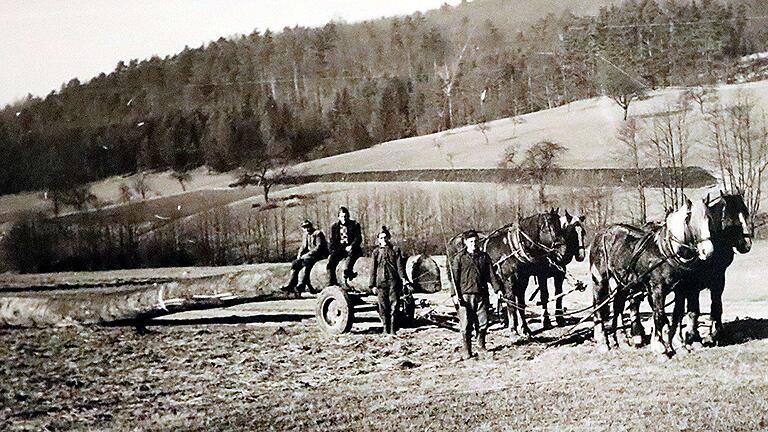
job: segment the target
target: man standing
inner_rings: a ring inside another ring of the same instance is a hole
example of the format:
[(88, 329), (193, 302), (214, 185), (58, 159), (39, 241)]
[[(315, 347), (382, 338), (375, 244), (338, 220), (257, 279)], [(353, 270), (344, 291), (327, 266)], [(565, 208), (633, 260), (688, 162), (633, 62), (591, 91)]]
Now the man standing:
[(344, 278), (347, 280), (353, 280), (357, 275), (354, 271), (354, 265), (357, 259), (362, 256), (362, 234), (360, 224), (350, 218), (349, 210), (343, 206), (339, 208), (338, 221), (331, 226), (330, 256), (327, 264), (327, 268), (329, 276), (329, 286), (338, 284), (336, 269), (339, 263), (342, 259), (347, 258), (346, 265), (344, 271)]
[(400, 249), (392, 245), (390, 231), (383, 225), (377, 237), (378, 247), (372, 252), (372, 265), (369, 286), (378, 297), (378, 311), (385, 333), (395, 335), (397, 328), (396, 316), (403, 285), (407, 282), (407, 278), (402, 253)]
[(487, 313), (489, 292), (488, 287), (489, 282), (497, 292), (502, 291), (503, 285), (493, 270), (490, 256), (477, 248), (478, 234), (474, 231), (468, 231), (464, 236), (463, 242), (465, 247), (452, 261), (451, 266), (453, 282), (456, 290), (453, 300), (458, 306), (458, 313), (463, 344), (464, 352), (461, 359), (468, 359), (472, 357), (472, 332), (473, 328), (477, 329), (478, 350), (486, 352), (486, 335), (488, 323)]
[[(291, 271), (291, 277), (289, 283), (280, 289), (284, 291), (299, 294), (305, 289), (312, 293), (316, 292), (310, 281), (311, 271), (316, 262), (325, 258), (328, 256), (328, 247), (324, 232), (315, 229), (311, 221), (306, 220), (300, 225), (304, 232), (301, 246), (296, 259), (292, 262)], [(299, 273), (304, 268), (304, 272), (301, 283), (297, 285)]]

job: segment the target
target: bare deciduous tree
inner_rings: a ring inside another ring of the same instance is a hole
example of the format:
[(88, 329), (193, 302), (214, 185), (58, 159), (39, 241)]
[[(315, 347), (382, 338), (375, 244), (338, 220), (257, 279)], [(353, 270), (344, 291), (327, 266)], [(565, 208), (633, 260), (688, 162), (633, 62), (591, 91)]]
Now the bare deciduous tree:
[(148, 193), (151, 192), (151, 189), (144, 173), (140, 173), (132, 182), (131, 185), (132, 189), (140, 196), (142, 200), (145, 200)]
[(624, 158), (634, 172), (634, 184), (638, 193), (638, 202), (640, 214), (640, 222), (644, 224), (647, 220), (647, 204), (645, 192), (647, 182), (645, 176), (643, 168), (645, 167), (645, 153), (639, 136), (640, 130), (638, 123), (635, 118), (631, 118), (617, 130), (617, 137), (623, 145), (624, 154)]
[(649, 143), (661, 176), (663, 200), (665, 208), (675, 208), (682, 203), (686, 187), (685, 180), (685, 170), (688, 153), (691, 147), (690, 138), (690, 126), (688, 117), (689, 107), (686, 102), (681, 105), (668, 105), (665, 110), (650, 119), (646, 128), (647, 139)]
[(768, 167), (768, 125), (764, 111), (759, 118), (755, 113), (754, 102), (741, 95), (734, 104), (725, 107), (717, 106), (711, 110), (706, 120), (710, 126), (710, 139), (709, 143), (715, 151), (715, 157), (718, 165), (721, 183), (723, 188), (742, 192), (750, 212), (751, 222), (754, 226), (755, 218), (759, 209), (765, 171)]
[(188, 183), (191, 179), (191, 174), (187, 171), (182, 172), (180, 171), (175, 171), (171, 173), (171, 177), (178, 181), (181, 187), (185, 193), (186, 189), (185, 183)]
[(521, 167), (526, 173), (530, 180), (538, 185), (538, 193), (539, 203), (546, 204), (545, 188), (546, 180), (558, 166), (557, 160), (567, 149), (560, 144), (550, 141), (540, 141), (529, 148), (526, 152), (525, 157), (521, 163)]
[(642, 81), (632, 75), (628, 72), (609, 62), (604, 84), (604, 90), (608, 96), (622, 108), (623, 112), (623, 119), (626, 121), (628, 117), (628, 110), (631, 102), (643, 96), (647, 87)]

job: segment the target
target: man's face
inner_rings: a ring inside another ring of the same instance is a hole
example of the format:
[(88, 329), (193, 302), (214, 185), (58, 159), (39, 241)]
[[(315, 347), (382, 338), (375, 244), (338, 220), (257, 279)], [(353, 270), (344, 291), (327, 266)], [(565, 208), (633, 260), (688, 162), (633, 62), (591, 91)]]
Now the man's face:
[(314, 228), (310, 226), (306, 227), (303, 227), (304, 232), (308, 234), (312, 233), (314, 230)]
[(383, 247), (388, 245), (389, 241), (389, 237), (385, 234), (384, 233), (380, 233), (377, 239), (379, 245)]
[(475, 252), (477, 238), (475, 237), (471, 237), (464, 240), (464, 243), (468, 252), (471, 253)]
[(338, 215), (338, 220), (343, 224), (345, 224), (348, 218), (347, 214), (345, 212), (341, 211), (340, 211)]

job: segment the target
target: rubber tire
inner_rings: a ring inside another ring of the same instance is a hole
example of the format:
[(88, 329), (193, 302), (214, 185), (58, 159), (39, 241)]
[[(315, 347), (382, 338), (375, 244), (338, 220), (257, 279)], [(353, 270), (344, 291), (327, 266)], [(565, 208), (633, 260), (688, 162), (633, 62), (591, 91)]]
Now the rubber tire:
[(352, 302), (350, 297), (344, 290), (337, 286), (329, 286), (322, 291), (319, 296), (316, 307), (316, 317), (318, 326), (324, 333), (332, 335), (338, 335), (350, 332), (354, 319), (354, 311)]

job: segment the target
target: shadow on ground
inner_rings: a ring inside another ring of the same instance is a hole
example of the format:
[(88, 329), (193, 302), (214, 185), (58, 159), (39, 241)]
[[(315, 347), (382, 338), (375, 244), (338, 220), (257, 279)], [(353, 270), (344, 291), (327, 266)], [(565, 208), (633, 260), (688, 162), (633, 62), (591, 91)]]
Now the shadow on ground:
[(314, 318), (314, 314), (290, 313), (282, 314), (263, 314), (247, 316), (241, 316), (237, 315), (214, 317), (179, 319), (165, 319), (159, 318), (146, 322), (145, 326), (173, 326), (196, 325), (223, 324), (239, 324), (262, 323), (298, 322), (307, 319)]
[(768, 319), (759, 319), (747, 318), (723, 323), (723, 327), (720, 336), (720, 341), (719, 345), (726, 346), (742, 344), (754, 340), (768, 339)]

